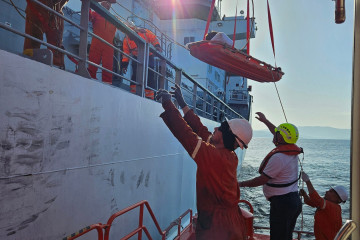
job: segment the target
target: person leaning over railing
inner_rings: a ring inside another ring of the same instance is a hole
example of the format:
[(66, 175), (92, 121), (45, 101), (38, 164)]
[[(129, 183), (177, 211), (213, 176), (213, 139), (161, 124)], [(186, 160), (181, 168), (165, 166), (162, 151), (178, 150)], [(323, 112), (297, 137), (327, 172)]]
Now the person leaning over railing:
[[(245, 221), (238, 206), (240, 198), (240, 191), (237, 181), (237, 173), (238, 159), (234, 150), (240, 147), (242, 149), (246, 148), (252, 137), (252, 130), (251, 126), (247, 120), (238, 118), (222, 122), (220, 126), (215, 128), (213, 133), (209, 132), (207, 128), (202, 124), (199, 118), (186, 104), (184, 100), (179, 86), (176, 84), (175, 91), (170, 93), (162, 89), (157, 92), (156, 100), (161, 100), (162, 105), (165, 110), (160, 116), (173, 134), (179, 141), (195, 162), (197, 166), (196, 183), (196, 194), (198, 217), (195, 231), (197, 240), (243, 240), (247, 239)], [(184, 113), (184, 117), (182, 117), (179, 111), (171, 101), (171, 93), (175, 97)]]
[[(111, 71), (113, 70), (113, 63), (114, 49), (110, 46), (93, 36), (91, 43), (89, 54), (89, 61), (99, 65), (101, 61), (103, 67)], [(95, 12), (90, 10), (89, 15), (89, 19), (93, 25), (93, 33), (106, 41), (111, 44), (114, 38), (116, 30), (116, 27), (99, 14)], [(112, 84), (112, 73), (102, 70), (102, 81), (109, 84)], [(88, 70), (92, 78), (96, 79), (97, 67), (89, 64)], [(111, 6), (111, 3), (107, 1), (102, 1), (101, 4), (103, 7), (109, 11)]]
[(304, 189), (300, 189), (300, 193), (304, 198), (304, 202), (308, 205), (317, 209), (314, 216), (314, 232), (316, 240), (321, 240), (334, 239), (337, 233), (342, 227), (342, 223), (341, 208), (340, 203), (345, 203), (348, 198), (348, 194), (344, 186), (337, 186), (328, 190), (323, 198), (319, 196), (319, 195), (313, 186), (308, 175), (304, 172), (302, 172), (302, 179), (306, 184), (309, 192), (309, 196)]
[[(158, 53), (162, 51), (158, 40), (155, 34), (150, 31), (150, 30), (142, 28), (138, 28), (133, 22), (129, 22), (129, 27), (145, 40), (148, 43), (150, 43), (157, 49)], [(133, 56), (136, 60), (137, 58), (138, 52), (136, 43), (132, 40), (126, 35), (123, 42), (123, 53)], [(153, 71), (148, 71), (148, 86), (156, 90), (156, 83)], [(129, 62), (129, 57), (123, 54), (122, 61), (122, 71), (121, 69), (122, 74), (126, 74), (128, 68)], [(137, 63), (136, 61), (132, 61), (132, 72), (131, 79), (136, 82), (136, 77)], [(145, 89), (145, 95), (147, 98), (154, 99), (154, 91), (149, 89)], [(149, 56), (149, 64), (148, 64), (150, 68), (154, 68), (154, 56), (150, 51)], [(136, 92), (136, 84), (130, 84), (130, 89), (132, 93)]]
[[(27, 0), (26, 15), (25, 33), (30, 35), (42, 41), (44, 32), (48, 43), (60, 48), (64, 48), (63, 45), (63, 41), (64, 19), (47, 10), (41, 6), (29, 0)], [(62, 9), (69, 0), (38, 0), (50, 8), (63, 15)], [(39, 49), (41, 45), (41, 42), (34, 41), (28, 38), (25, 38), (23, 50), (25, 55), (32, 55), (33, 49)], [(64, 58), (64, 54), (51, 48), (50, 49), (53, 53), (53, 64), (61, 68), (61, 69), (65, 69)]]

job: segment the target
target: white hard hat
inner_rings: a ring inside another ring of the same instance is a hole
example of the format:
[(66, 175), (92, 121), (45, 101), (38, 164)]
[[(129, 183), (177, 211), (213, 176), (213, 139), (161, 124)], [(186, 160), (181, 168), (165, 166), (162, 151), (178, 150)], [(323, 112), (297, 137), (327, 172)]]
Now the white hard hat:
[(227, 121), (229, 125), (230, 129), (235, 136), (236, 140), (238, 143), (241, 149), (247, 148), (247, 146), (252, 138), (253, 133), (252, 128), (250, 124), (247, 120), (238, 118), (236, 119), (227, 120)]
[(346, 201), (348, 198), (348, 194), (346, 188), (343, 186), (337, 186), (332, 189), (338, 194), (338, 195), (342, 201), (342, 202), (346, 202)]

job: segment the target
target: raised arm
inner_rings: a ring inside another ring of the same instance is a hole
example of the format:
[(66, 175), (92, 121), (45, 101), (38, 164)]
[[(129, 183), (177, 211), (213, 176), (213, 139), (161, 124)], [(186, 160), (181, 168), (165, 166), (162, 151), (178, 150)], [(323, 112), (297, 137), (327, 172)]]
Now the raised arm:
[(255, 116), (256, 118), (257, 119), (265, 124), (273, 135), (275, 134), (275, 125), (270, 122), (265, 116), (264, 114), (260, 112), (256, 112), (256, 114), (259, 116)]
[(322, 209), (324, 209), (326, 205), (326, 203), (325, 199), (321, 198), (313, 186), (310, 180), (308, 175), (304, 172), (302, 170), (301, 174), (302, 180), (306, 183), (309, 193), (309, 195), (308, 196), (304, 190), (299, 191), (301, 192), (300, 193), (304, 198), (305, 203), (310, 206)]
[(181, 115), (179, 111), (171, 101), (171, 95), (165, 90), (160, 89), (156, 95), (157, 100), (161, 99), (163, 107), (165, 111), (160, 116), (173, 134), (179, 141), (192, 158), (194, 159), (198, 150), (201, 145), (202, 141), (201, 139), (186, 122)]
[(188, 107), (184, 100), (181, 90), (180, 86), (176, 83), (174, 88), (173, 86), (172, 89), (173, 91), (170, 92), (175, 99), (176, 99), (184, 114), (184, 118), (185, 120), (190, 126), (197, 135), (201, 137), (206, 142), (211, 134), (211, 132), (209, 132), (208, 128), (204, 126), (201, 122), (199, 117)]

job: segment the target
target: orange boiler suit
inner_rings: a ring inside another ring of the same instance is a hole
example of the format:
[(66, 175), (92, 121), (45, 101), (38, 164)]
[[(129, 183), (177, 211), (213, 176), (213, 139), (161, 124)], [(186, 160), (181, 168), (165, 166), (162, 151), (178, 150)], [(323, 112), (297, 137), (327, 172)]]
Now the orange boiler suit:
[[(102, 66), (107, 69), (111, 71), (113, 70), (113, 63), (114, 49), (106, 44), (102, 42), (97, 38), (93, 37), (91, 43), (89, 54), (89, 61), (99, 65), (102, 61)], [(107, 21), (99, 14), (93, 11), (90, 11), (90, 20), (93, 25), (93, 33), (106, 41), (112, 45), (114, 37), (115, 36), (116, 28), (114, 25)], [(107, 83), (112, 84), (112, 74), (108, 72), (103, 70), (102, 73), (102, 81)], [(92, 78), (96, 79), (97, 66), (89, 65), (88, 69), (90, 74)]]
[[(151, 43), (156, 48), (160, 47), (159, 41), (158, 40), (155, 34), (150, 31), (151, 30), (145, 29), (139, 29), (135, 31), (139, 34), (137, 35), (141, 36), (147, 43)], [(138, 53), (137, 51), (137, 47), (136, 43), (127, 36), (124, 38), (123, 45), (123, 52), (129, 55), (133, 55), (133, 56), (137, 57)], [(127, 62), (128, 64), (129, 60), (129, 59), (125, 54), (122, 59), (123, 64), (124, 63)], [(152, 54), (150, 51), (149, 55), (151, 56)]]
[(238, 163), (238, 159), (235, 153), (225, 148), (220, 149), (209, 143), (210, 138), (212, 135), (204, 125), (200, 121), (199, 117), (190, 109), (183, 118), (179, 111), (171, 101), (162, 104), (165, 110), (160, 116), (174, 135), (193, 159), (197, 165), (196, 184), (196, 190), (198, 217), (196, 228), (196, 240), (246, 240), (246, 230), (245, 219), (242, 215), (238, 206), (238, 202), (240, 198), (240, 190), (238, 185), (236, 172)]
[(318, 193), (315, 191), (309, 194), (309, 200), (305, 200), (306, 204), (312, 207), (316, 207), (317, 209), (315, 213), (314, 220), (315, 218), (314, 225), (314, 232), (316, 240), (323, 240), (334, 239), (337, 233), (342, 226), (341, 206), (335, 203), (324, 199), (324, 198), (320, 197)]
[[(26, 14), (26, 18), (25, 33), (30, 35), (38, 39), (43, 40), (43, 35), (45, 32), (46, 38), (48, 43), (60, 48), (63, 48), (62, 40), (63, 36), (64, 24), (64, 20), (37, 4), (27, 0)], [(62, 9), (69, 0), (40, 0), (40, 2), (51, 8), (57, 12), (63, 15)], [(64, 54), (51, 48), (50, 49), (53, 53), (53, 64), (61, 68), (65, 69), (64, 60)], [(24, 45), (23, 49), (40, 49), (41, 43), (32, 40), (28, 38), (25, 38)]]
[[(151, 43), (155, 48), (159, 49), (160, 45), (156, 35), (147, 29), (137, 29), (136, 31), (147, 43)], [(123, 52), (129, 55), (133, 55), (136, 59), (138, 55), (137, 47), (136, 43), (127, 36), (123, 40)], [(156, 90), (156, 85), (154, 77), (154, 73), (152, 71), (148, 71), (148, 86)], [(136, 76), (137, 62), (132, 61), (132, 74), (131, 79), (136, 82)], [(154, 91), (145, 88), (145, 96), (151, 99), (154, 99)], [(127, 69), (129, 62), (129, 58), (125, 55), (123, 55), (122, 62), (122, 66)], [(149, 52), (149, 67), (154, 69), (154, 60), (153, 53)], [(136, 85), (132, 84), (130, 86), (131, 92), (136, 93)]]

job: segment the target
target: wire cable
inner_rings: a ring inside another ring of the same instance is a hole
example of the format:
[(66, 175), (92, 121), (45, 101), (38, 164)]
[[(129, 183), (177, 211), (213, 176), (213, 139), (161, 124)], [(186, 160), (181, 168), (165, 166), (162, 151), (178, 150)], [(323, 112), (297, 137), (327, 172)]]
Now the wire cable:
[(288, 122), (285, 112), (282, 102), (280, 97), (279, 92), (277, 88), (275, 81), (274, 84), (279, 100), (279, 101), (281, 105), (282, 110), (286, 121), (287, 124)]

